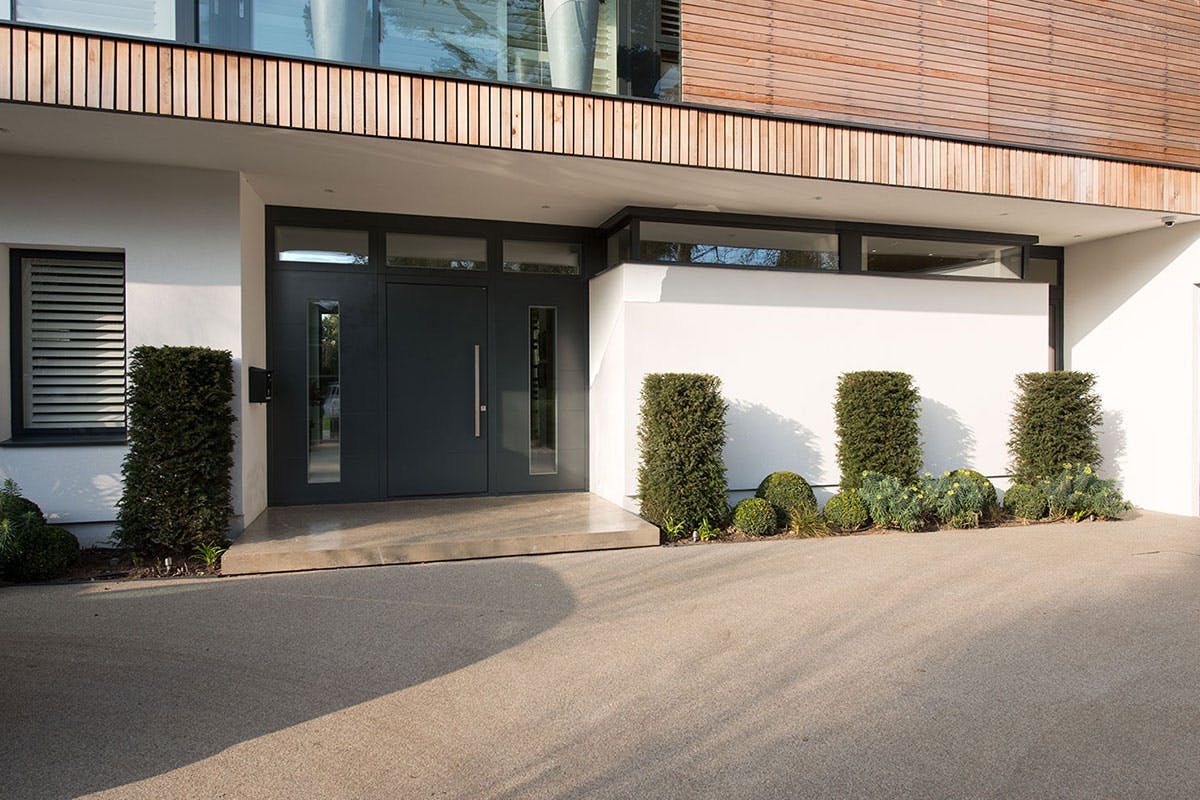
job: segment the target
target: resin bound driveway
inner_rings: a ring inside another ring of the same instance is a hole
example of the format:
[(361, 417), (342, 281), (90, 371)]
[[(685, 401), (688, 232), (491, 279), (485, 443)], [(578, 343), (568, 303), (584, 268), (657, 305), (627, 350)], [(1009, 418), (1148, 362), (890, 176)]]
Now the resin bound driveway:
[(636, 550), (211, 580), (2, 588), (0, 596), (0, 797), (275, 798), (1191, 798), (1200, 797), (1200, 521), (1142, 514), (1120, 523)]

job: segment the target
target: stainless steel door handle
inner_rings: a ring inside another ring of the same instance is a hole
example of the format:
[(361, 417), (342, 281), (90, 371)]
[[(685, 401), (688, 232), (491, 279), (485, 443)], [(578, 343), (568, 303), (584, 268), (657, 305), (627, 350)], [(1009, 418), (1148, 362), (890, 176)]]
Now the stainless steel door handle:
[(474, 436), (478, 439), (481, 435), (481, 413), (482, 407), (480, 401), (481, 388), (480, 381), (480, 345), (476, 344), (473, 346), (474, 354), (474, 401), (473, 405), (474, 413)]

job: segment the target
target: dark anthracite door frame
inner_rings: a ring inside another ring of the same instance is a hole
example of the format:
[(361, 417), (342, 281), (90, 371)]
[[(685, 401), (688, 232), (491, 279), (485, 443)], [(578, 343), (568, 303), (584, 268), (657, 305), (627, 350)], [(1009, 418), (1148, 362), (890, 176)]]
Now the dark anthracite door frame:
[[(389, 284), (484, 287), (487, 295), (486, 390), (484, 421), (488, 454), (486, 494), (587, 489), (587, 279), (602, 267), (602, 240), (593, 229), (492, 221), (381, 214), (270, 206), (266, 210), (268, 368), (275, 372), (275, 387), (268, 413), (268, 501), (272, 505), (388, 499), (388, 440), (387, 305)], [(345, 305), (342, 314), (357, 321), (359, 312), (373, 314), (374, 324), (342, 332), (344, 365), (342, 381), (358, 393), (341, 392), (342, 415), (360, 414), (358, 425), (369, 425), (374, 437), (366, 443), (346, 425), (341, 425), (343, 480), (337, 483), (307, 484), (307, 406), (296, 395), (300, 365), (295, 352), (297, 332), (294, 307), (302, 301), (336, 300), (338, 292), (351, 292), (362, 307), (357, 311)], [(552, 306), (557, 309), (559, 349), (563, 363), (560, 381), (560, 470), (554, 475), (532, 475), (520, 469), (512, 448), (529, 430), (515, 431), (523, 411), (528, 426), (528, 402), (517, 409), (514, 390), (528, 371), (527, 363), (512, 363), (523, 351), (513, 326), (528, 318), (530, 307)], [(405, 233), (470, 237), (486, 239), (487, 271), (434, 270), (385, 265), (386, 233)], [(278, 225), (368, 232), (370, 257), (365, 265), (278, 263), (274, 234)], [(582, 248), (581, 274), (573, 276), (502, 272), (503, 242), (507, 240), (579, 243)], [(362, 405), (366, 385), (371, 385), (374, 399)], [(497, 331), (497, 319), (509, 327)]]

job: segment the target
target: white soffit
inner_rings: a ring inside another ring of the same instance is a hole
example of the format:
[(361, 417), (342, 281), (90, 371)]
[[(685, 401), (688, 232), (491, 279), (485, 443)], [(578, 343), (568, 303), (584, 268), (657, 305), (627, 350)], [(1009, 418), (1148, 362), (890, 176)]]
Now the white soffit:
[[(265, 202), (271, 204), (594, 226), (626, 205), (717, 210), (725, 212), (873, 222), (1038, 235), (1044, 244), (1065, 245), (1161, 226), (1162, 213), (1073, 204), (627, 162), (528, 153), (110, 113), (0, 104), (0, 153), (173, 165), (243, 172)], [(1200, 219), (1180, 215), (1180, 222)]]

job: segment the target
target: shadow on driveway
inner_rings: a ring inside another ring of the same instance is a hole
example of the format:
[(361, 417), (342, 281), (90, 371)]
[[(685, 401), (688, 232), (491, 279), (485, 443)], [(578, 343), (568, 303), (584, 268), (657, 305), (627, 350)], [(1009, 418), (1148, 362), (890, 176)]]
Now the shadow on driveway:
[(0, 596), (0, 798), (63, 798), (128, 784), (203, 759), (233, 745), (430, 680), (506, 650), (553, 627), (573, 610), (572, 593), (553, 572), (532, 562), (509, 560), (441, 564), (435, 573), (421, 566), (353, 571), (353, 581), (342, 571), (235, 579), (7, 588)]

